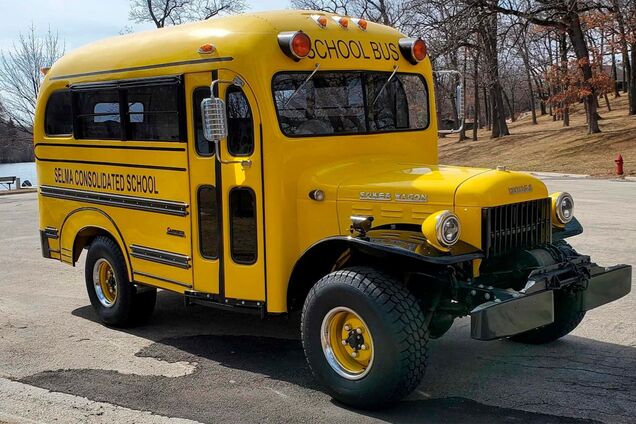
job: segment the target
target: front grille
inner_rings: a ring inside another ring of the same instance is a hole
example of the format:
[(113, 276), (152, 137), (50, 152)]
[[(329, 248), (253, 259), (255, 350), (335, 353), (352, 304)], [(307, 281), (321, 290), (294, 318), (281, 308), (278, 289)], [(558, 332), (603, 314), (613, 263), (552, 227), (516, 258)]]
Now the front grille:
[(549, 198), (535, 200), (482, 209), (482, 249), (485, 253), (486, 257), (501, 256), (512, 250), (533, 248), (551, 242), (551, 203)]

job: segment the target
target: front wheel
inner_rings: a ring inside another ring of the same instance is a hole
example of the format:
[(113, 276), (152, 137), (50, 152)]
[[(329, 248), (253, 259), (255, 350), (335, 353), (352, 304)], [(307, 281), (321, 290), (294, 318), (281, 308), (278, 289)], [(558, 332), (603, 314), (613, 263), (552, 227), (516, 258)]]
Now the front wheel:
[(585, 316), (585, 312), (579, 310), (576, 294), (562, 291), (556, 291), (554, 299), (554, 322), (546, 326), (535, 329), (510, 337), (511, 341), (528, 344), (543, 344), (552, 342), (568, 334), (576, 328), (581, 322)]
[(398, 401), (415, 389), (422, 379), (426, 367), (428, 334), (422, 312), (414, 296), (394, 278), (371, 268), (357, 267), (331, 273), (319, 280), (311, 290), (305, 302), (302, 314), (302, 339), (307, 360), (315, 376), (332, 397), (351, 406), (370, 409), (379, 408)]

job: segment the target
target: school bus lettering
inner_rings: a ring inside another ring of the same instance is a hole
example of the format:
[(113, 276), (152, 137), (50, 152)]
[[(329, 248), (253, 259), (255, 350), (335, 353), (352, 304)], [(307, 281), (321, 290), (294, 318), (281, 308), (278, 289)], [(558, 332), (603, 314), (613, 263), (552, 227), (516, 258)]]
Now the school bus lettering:
[(74, 185), (78, 187), (117, 191), (123, 192), (159, 194), (155, 177), (146, 175), (110, 173), (64, 168), (54, 168), (54, 181), (61, 184)]
[(337, 40), (315, 39), (312, 47), (307, 57), (311, 59), (315, 58), (326, 59), (347, 59), (351, 58), (360, 59), (391, 60), (396, 61), (400, 59), (399, 50), (397, 45), (393, 43), (370, 41), (364, 43), (357, 40)]
[[(101, 321), (114, 326), (133, 325), (152, 314), (158, 288), (182, 294), (187, 303), (257, 312), (263, 317), (299, 312), (304, 353), (315, 375), (336, 399), (354, 406), (375, 408), (396, 402), (416, 388), (425, 373), (428, 339), (444, 336), (457, 318), (471, 315), (471, 336), (479, 341), (506, 338), (525, 343), (547, 343), (565, 335), (579, 324), (586, 311), (625, 296), (631, 289), (631, 266), (599, 267), (565, 241), (583, 231), (574, 214), (574, 200), (568, 192), (549, 193), (544, 183), (533, 176), (503, 168), (481, 169), (441, 165), (438, 161), (438, 135), (432, 66), (425, 41), (365, 20), (318, 12), (284, 11), (218, 18), (110, 39), (74, 51), (54, 64), (43, 81), (36, 109), (34, 131), (39, 188), (40, 233), (43, 256), (74, 265), (84, 249), (88, 297)], [(461, 89), (451, 91), (462, 105)], [(455, 127), (464, 125), (461, 113)], [(461, 84), (461, 74), (451, 78)]]

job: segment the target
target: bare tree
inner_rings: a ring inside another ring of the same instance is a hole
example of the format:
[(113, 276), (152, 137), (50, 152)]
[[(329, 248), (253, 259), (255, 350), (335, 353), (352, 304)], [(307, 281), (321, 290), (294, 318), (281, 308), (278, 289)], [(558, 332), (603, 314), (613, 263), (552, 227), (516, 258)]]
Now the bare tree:
[(409, 23), (405, 21), (404, 17), (408, 14), (414, 2), (411, 0), (291, 0), (291, 4), (294, 8), (316, 10), (363, 18), (372, 21), (399, 28), (399, 29), (407, 33), (406, 27)]
[(19, 34), (17, 43), (14, 43), (12, 49), (0, 52), (0, 86), (4, 103), (5, 115), (21, 130), (32, 134), (36, 101), (43, 77), (41, 73), (42, 68), (49, 67), (65, 53), (65, 43), (59, 38), (59, 34), (50, 30), (42, 36), (37, 35), (35, 28), (32, 24), (28, 31)]
[(131, 0), (130, 4), (129, 19), (137, 23), (152, 22), (158, 29), (170, 25), (177, 25), (185, 22), (208, 19), (219, 14), (227, 14), (240, 13), (246, 9), (246, 4), (244, 0)]

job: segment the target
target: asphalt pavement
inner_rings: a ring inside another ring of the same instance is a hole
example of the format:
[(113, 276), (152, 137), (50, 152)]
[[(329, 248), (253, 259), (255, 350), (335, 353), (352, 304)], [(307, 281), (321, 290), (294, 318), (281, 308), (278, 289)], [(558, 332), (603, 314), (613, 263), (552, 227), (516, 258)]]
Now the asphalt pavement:
[[(184, 307), (182, 296), (160, 291), (155, 315), (148, 325), (130, 330), (111, 329), (99, 324), (86, 295), (83, 274), (83, 258), (76, 268), (40, 257), (36, 194), (0, 195), (0, 423), (29, 422), (173, 422), (347, 422), (460, 422), (481, 423), (504, 422), (588, 422), (636, 423), (636, 293), (588, 313), (583, 323), (570, 335), (547, 346), (526, 346), (506, 341), (484, 342), (471, 340), (469, 319), (458, 320), (447, 335), (431, 342), (431, 357), (425, 378), (416, 392), (392, 409), (373, 412), (355, 410), (339, 404), (320, 391), (304, 361), (296, 318), (278, 318), (262, 321), (256, 316), (199, 307)], [(603, 266), (619, 263), (636, 264), (636, 182), (571, 178), (543, 177), (551, 190), (570, 190), (576, 202), (576, 213), (586, 232), (571, 240), (574, 246)]]

